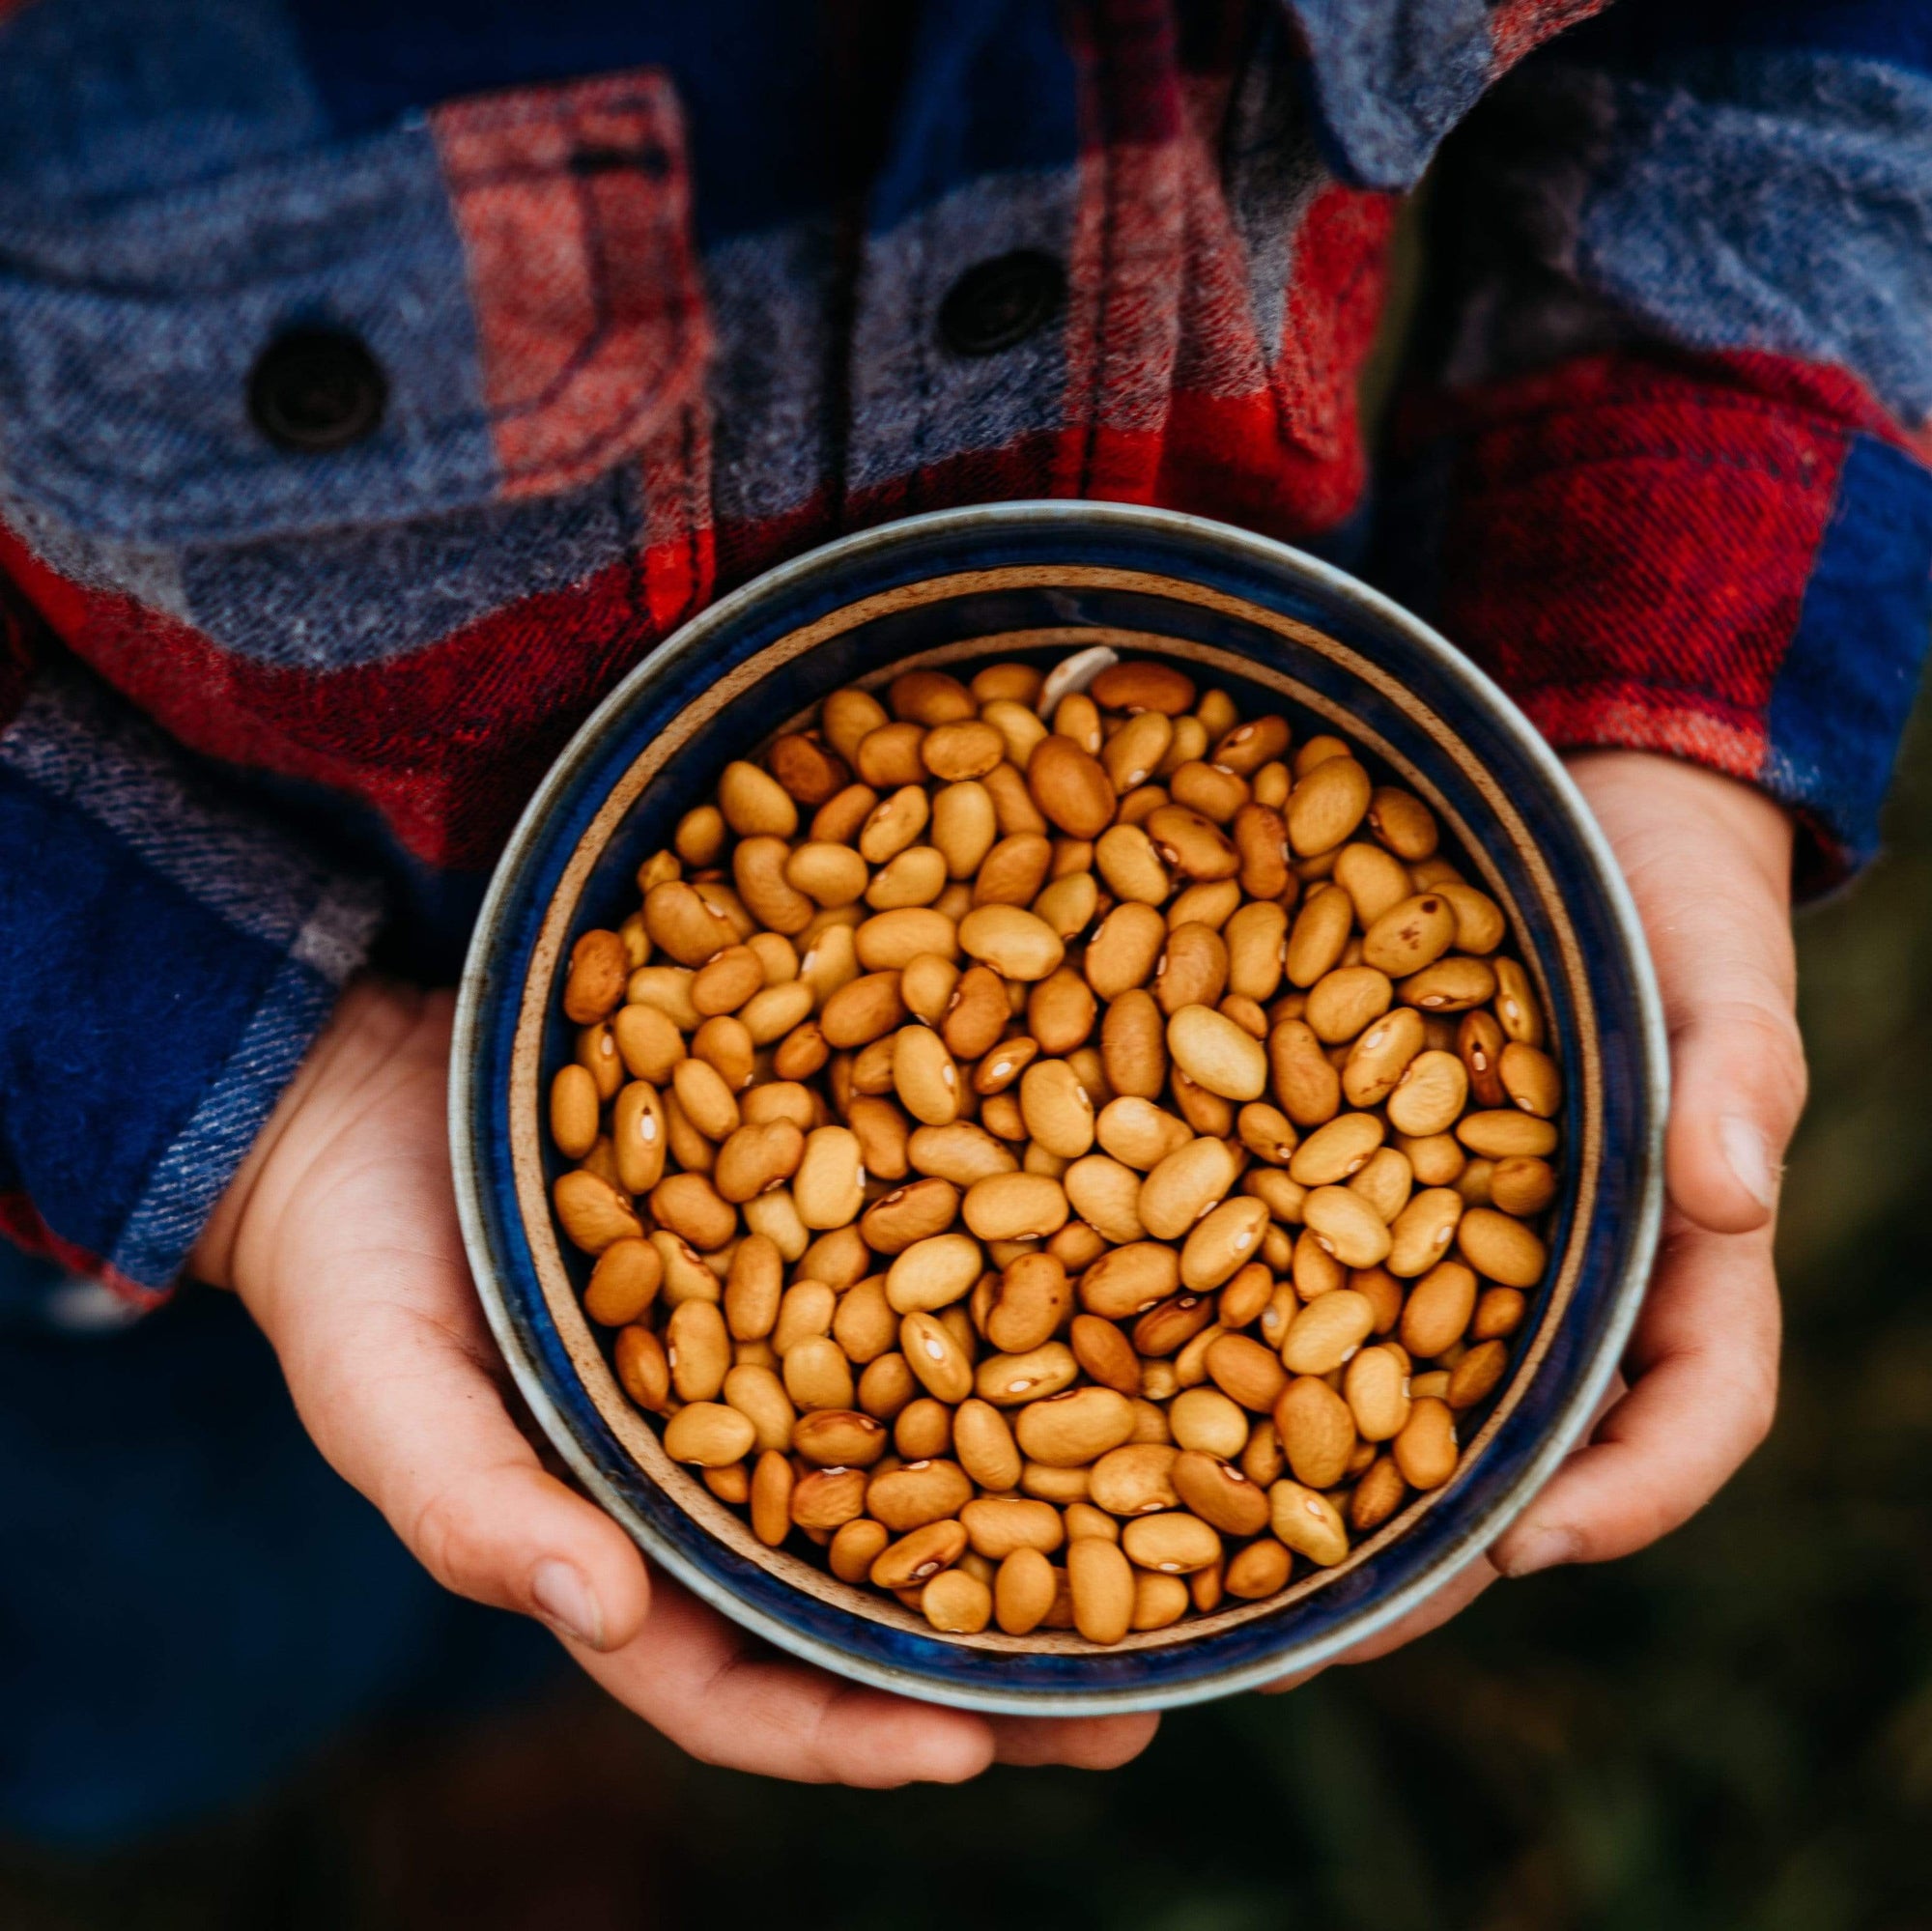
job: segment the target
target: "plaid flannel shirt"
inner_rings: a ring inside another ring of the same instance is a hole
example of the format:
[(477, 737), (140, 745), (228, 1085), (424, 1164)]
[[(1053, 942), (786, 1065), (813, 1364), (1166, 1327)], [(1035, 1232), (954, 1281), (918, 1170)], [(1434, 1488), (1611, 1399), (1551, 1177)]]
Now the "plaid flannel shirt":
[[(348, 975), (371, 953), (427, 977), (451, 971), (494, 854), (544, 767), (611, 682), (717, 592), (803, 546), (883, 518), (966, 500), (1040, 495), (1162, 502), (1338, 552), (1362, 524), (1366, 484), (1354, 383), (1378, 324), (1393, 211), (1451, 134), (1435, 196), (1458, 286), (1430, 349), (1438, 382), (1408, 410), (1392, 475), (1394, 576), (1559, 742), (1664, 750), (1761, 783), (1802, 814), (1811, 879), (1839, 877), (1864, 854), (1918, 668), (1932, 585), (1932, 29), (1895, 0), (1620, 1), (1378, 0), (0, 0), (0, 1229), (144, 1298), (162, 1292)], [(274, 388), (292, 337), (329, 344), (341, 433), (297, 447), (313, 396)], [(1021, 329), (961, 281), (978, 264), (1017, 262), (1055, 297)]]

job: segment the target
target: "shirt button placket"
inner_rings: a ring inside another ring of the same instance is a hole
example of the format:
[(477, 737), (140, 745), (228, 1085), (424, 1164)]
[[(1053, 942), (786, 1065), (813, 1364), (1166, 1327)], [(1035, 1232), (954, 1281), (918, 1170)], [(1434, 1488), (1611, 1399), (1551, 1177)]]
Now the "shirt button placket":
[[(1016, 181), (983, 183), (867, 237), (852, 342), (847, 496), (875, 512), (900, 514), (945, 506), (966, 486), (981, 494), (1029, 495), (1049, 489), (1038, 435), (1061, 427), (1068, 383), (1064, 333), (1068, 302), (1065, 259), (1072, 242), (1077, 181), (1072, 167)], [(933, 479), (962, 475), (959, 464), (1004, 450), (1012, 453), (969, 485)]]

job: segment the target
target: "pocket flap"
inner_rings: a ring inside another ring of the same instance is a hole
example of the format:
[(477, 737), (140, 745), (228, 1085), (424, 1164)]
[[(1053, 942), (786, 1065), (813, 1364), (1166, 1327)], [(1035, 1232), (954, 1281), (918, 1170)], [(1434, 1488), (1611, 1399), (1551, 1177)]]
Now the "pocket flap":
[[(663, 73), (645, 71), (462, 100), (379, 135), (152, 196), (53, 211), (0, 201), (0, 456), (8, 494), (80, 531), (142, 546), (215, 543), (410, 517), (570, 489), (636, 454), (700, 379), (707, 332), (690, 235), (688, 171), (674, 93)], [(354, 339), (380, 373), (381, 419), (340, 448), (290, 449), (265, 434), (250, 386), (270, 346), (316, 330)]]

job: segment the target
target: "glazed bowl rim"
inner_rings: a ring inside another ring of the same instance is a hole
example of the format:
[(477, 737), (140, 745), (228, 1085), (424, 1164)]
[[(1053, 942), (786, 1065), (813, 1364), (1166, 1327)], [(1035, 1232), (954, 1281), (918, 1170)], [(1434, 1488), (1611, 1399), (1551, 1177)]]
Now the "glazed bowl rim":
[[(741, 1627), (839, 1676), (928, 1701), (1005, 1714), (1096, 1715), (1179, 1706), (1240, 1691), (1328, 1661), (1409, 1615), (1492, 1545), (1539, 1492), (1593, 1422), (1645, 1295), (1663, 1208), (1662, 1137), (1670, 1092), (1666, 1036), (1652, 964), (1634, 903), (1605, 835), (1555, 752), (1492, 680), (1423, 620), (1342, 569), (1279, 541), (1184, 512), (1077, 499), (1022, 499), (942, 510), (894, 521), (825, 544), (777, 565), (706, 607), (661, 641), (614, 686), (571, 737), (526, 803), (493, 872), (465, 960), (452, 1040), (449, 1090), (451, 1149), (459, 1215), (469, 1264), (488, 1321), (519, 1393), (581, 1483), (655, 1562)], [(842, 570), (856, 559), (930, 537), (995, 536), (1009, 528), (1037, 535), (1044, 524), (1064, 526), (1072, 540), (1096, 527), (1204, 548), (1287, 577), (1403, 636), (1529, 760), (1590, 863), (1629, 967), (1643, 1074), (1639, 1204), (1632, 1238), (1594, 1347), (1529, 1458), (1502, 1491), (1472, 1511), (1456, 1542), (1404, 1581), (1321, 1633), (1285, 1650), (1175, 1683), (1090, 1690), (939, 1684), (919, 1672), (832, 1644), (744, 1600), (631, 1506), (605, 1475), (549, 1392), (543, 1366), (525, 1349), (497, 1272), (471, 1123), (478, 1096), (473, 1080), (499, 924), (553, 812), (641, 693), (665, 671), (766, 602)]]

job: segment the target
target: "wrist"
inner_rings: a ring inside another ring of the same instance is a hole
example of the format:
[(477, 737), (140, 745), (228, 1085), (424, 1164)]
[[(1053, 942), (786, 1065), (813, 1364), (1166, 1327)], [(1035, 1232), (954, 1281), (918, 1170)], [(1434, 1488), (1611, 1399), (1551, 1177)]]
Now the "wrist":
[(390, 1059), (413, 1024), (421, 1000), (409, 989), (366, 976), (352, 980), (225, 1189), (187, 1261), (191, 1276), (213, 1287), (240, 1291), (272, 1248), (272, 1224), (316, 1152), (318, 1140), (331, 1122), (318, 1117), (317, 1095), (356, 1093)]
[[(1625, 868), (1688, 857), (1690, 847), (1721, 847), (1726, 864), (1745, 872), (1721, 883), (1752, 885), (1787, 907), (1791, 896), (1795, 822), (1792, 812), (1755, 785), (1671, 755), (1633, 749), (1592, 748), (1560, 754), (1616, 849)], [(1642, 840), (1653, 849), (1632, 849)]]

